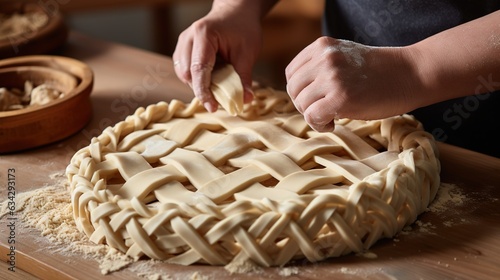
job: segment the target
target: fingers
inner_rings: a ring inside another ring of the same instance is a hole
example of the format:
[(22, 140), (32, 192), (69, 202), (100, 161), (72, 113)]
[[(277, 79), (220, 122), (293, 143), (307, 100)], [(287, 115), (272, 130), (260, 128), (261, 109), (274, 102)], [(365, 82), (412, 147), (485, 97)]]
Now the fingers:
[[(218, 53), (225, 63), (231, 63), (240, 77), (244, 91), (243, 101), (247, 103), (253, 100), (252, 81), (253, 54), (253, 51), (241, 51), (250, 54), (243, 57), (239, 55), (233, 57), (229, 56), (222, 56), (228, 52), (226, 51), (235, 42), (228, 42), (216, 37), (217, 35), (209, 32), (210, 28), (204, 28), (202, 24), (195, 23), (180, 35), (178, 41), (176, 48), (173, 54), (174, 66), (176, 74), (183, 82), (188, 84), (192, 88), (195, 95), (209, 112), (213, 112), (217, 110), (218, 104), (211, 91), (212, 72), (216, 63)], [(239, 51), (230, 52), (236, 54), (242, 53)]]
[[(217, 50), (217, 46), (212, 45), (212, 41), (204, 39), (193, 40), (193, 48), (191, 56), (191, 63), (190, 67), (192, 79), (192, 87), (195, 95), (209, 112), (213, 112), (217, 110), (218, 104), (210, 90), (211, 78), (211, 74), (216, 60)], [(209, 37), (207, 36), (202, 33), (202, 37)]]
[[(303, 114), (306, 121), (313, 129), (320, 132), (333, 131), (334, 127), (334, 120), (337, 116), (337, 107), (338, 103), (333, 98), (331, 93), (332, 89), (325, 86), (323, 82), (313, 79), (306, 87), (302, 88), (298, 94), (296, 93), (296, 97), (292, 99), (295, 106), (299, 112)], [(290, 92), (297, 92), (294, 90), (290, 90)]]
[(295, 75), (296, 71), (304, 65), (308, 63), (312, 58), (313, 52), (314, 52), (314, 48), (313, 44), (311, 44), (307, 46), (289, 63), (285, 70), (285, 74), (287, 81), (294, 75)]
[(322, 98), (317, 100), (308, 107), (304, 112), (304, 118), (311, 128), (319, 132), (329, 132), (333, 131), (335, 126), (334, 122), (337, 118), (337, 113), (334, 108), (335, 108), (334, 102), (327, 97)]
[(248, 60), (248, 58), (240, 58), (233, 59), (234, 63), (232, 64), (239, 76), (241, 80), (244, 91), (243, 99), (244, 103), (248, 103), (253, 100), (254, 94), (252, 88), (252, 68), (253, 62)]
[(208, 111), (213, 112), (219, 107), (211, 91), (212, 72), (216, 66), (216, 57), (220, 56), (224, 62), (233, 65), (241, 80), (244, 91), (243, 100), (248, 103), (253, 99), (252, 84), (252, 69), (259, 51), (261, 43), (261, 35), (260, 21), (248, 16), (245, 11), (233, 10), (231, 5), (218, 5), (216, 9), (212, 7), (211, 11), (204, 17), (196, 21), (180, 34), (176, 48), (173, 54), (175, 72), (181, 81), (190, 85), (195, 95), (204, 105)]
[(211, 78), (212, 71), (215, 64), (217, 49), (211, 42), (204, 33), (197, 30), (194, 35), (186, 34), (181, 34), (175, 51), (173, 55), (175, 72), (182, 81), (190, 85), (195, 95), (209, 112), (213, 112), (217, 110), (218, 104), (210, 90)]
[(178, 78), (183, 82), (187, 84), (191, 85), (191, 73), (190, 69), (192, 48), (193, 41), (192, 37), (186, 34), (187, 31), (184, 31), (179, 37), (176, 47), (172, 56), (173, 61), (174, 65), (174, 70)]
[(298, 74), (291, 77), (287, 82), (286, 89), (294, 104), (296, 108), (300, 113), (304, 113), (305, 109), (316, 100), (323, 97), (322, 93), (312, 90), (308, 90), (311, 94), (305, 93), (305, 89), (312, 85), (315, 79), (314, 75), (306, 69), (302, 69)]
[[(304, 113), (305, 109), (317, 100), (324, 97), (324, 90), (318, 91), (314, 88), (319, 85), (314, 81), (322, 75), (321, 70), (321, 60), (315, 59), (315, 54), (317, 51), (317, 47), (314, 43), (309, 45), (300, 52), (289, 64), (285, 69), (285, 73), (287, 81), (286, 89), (297, 109), (300, 113)], [(310, 88), (306, 91), (304, 90)]]
[(287, 80), (287, 91), (298, 111), (303, 114), (306, 121), (313, 129), (320, 132), (331, 131), (334, 129), (334, 120), (337, 115), (338, 106), (341, 102), (336, 102), (335, 86), (334, 79), (336, 74), (324, 57), (325, 47), (325, 40), (319, 40), (315, 43), (311, 44), (302, 50), (290, 63), (286, 68), (285, 73)]

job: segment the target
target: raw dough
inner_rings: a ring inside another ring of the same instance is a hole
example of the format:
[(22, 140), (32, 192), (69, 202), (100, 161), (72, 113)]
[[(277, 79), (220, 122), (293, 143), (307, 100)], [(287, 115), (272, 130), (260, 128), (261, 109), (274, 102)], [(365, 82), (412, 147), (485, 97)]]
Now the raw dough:
[(31, 91), (31, 95), (30, 106), (37, 105), (43, 105), (48, 103), (59, 98), (65, 97), (64, 96), (64, 94), (53, 88), (45, 84), (43, 84), (36, 87)]
[(214, 94), (214, 96), (217, 101), (229, 114), (235, 116), (241, 113), (243, 109), (243, 96), (244, 92), (241, 80), (239, 76), (232, 65), (228, 64), (220, 68), (215, 70), (212, 74), (211, 90)]
[(10, 110), (19, 109), (24, 107), (21, 103), (21, 97), (13, 92), (5, 88), (0, 88), (0, 112)]
[(75, 223), (94, 243), (106, 243), (134, 258), (148, 257), (186, 265), (197, 263), (220, 265), (248, 260), (263, 266), (281, 266), (292, 260), (305, 258), (312, 262), (366, 250), (381, 238), (392, 237), (417, 219), (435, 197), (440, 181), (439, 175), (440, 167), (434, 140), (412, 116), (406, 115), (375, 121), (338, 120), (333, 133), (319, 133), (311, 130), (285, 93), (269, 89), (256, 89), (254, 102), (245, 105), (239, 116), (230, 116), (223, 110), (208, 114), (196, 98), (189, 105), (173, 99), (170, 103), (162, 102), (139, 109), (131, 116), (104, 131), (73, 156), (66, 172), (70, 185)]
[(24, 92), (19, 89), (15, 88), (11, 89), (3, 88), (5, 87), (0, 88), (0, 111), (7, 111), (21, 109), (25, 108), (29, 106), (43, 105), (48, 103), (59, 98), (65, 97), (63, 93), (46, 84), (41, 84), (35, 87), (33, 85), (30, 81), (26, 81), (24, 87)]

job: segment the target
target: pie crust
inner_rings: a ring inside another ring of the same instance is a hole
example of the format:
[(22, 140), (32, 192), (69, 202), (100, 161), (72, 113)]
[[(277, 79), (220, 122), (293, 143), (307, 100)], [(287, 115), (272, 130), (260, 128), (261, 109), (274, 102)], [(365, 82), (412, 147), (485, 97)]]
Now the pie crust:
[(243, 88), (242, 83), (239, 76), (231, 64), (227, 64), (220, 68), (213, 71), (211, 84), (210, 88), (216, 100), (227, 113), (234, 116), (241, 114), (243, 109)]
[(286, 93), (268, 88), (257, 88), (253, 102), (245, 105), (239, 116), (232, 116), (222, 109), (208, 114), (196, 98), (187, 104), (177, 100), (162, 102), (142, 108), (113, 127), (109, 127), (73, 156), (66, 171), (70, 184), (75, 223), (94, 243), (105, 243), (135, 258), (147, 257), (187, 265), (197, 263), (224, 265), (234, 261), (250, 260), (262, 266), (281, 266), (295, 259), (305, 259), (314, 262), (368, 249), (379, 239), (392, 237), (415, 220), (428, 206), (435, 196), (440, 183), (440, 165), (433, 137), (422, 129), (422, 125), (409, 114), (375, 121), (337, 120), (334, 132), (320, 133), (312, 130), (296, 110)]

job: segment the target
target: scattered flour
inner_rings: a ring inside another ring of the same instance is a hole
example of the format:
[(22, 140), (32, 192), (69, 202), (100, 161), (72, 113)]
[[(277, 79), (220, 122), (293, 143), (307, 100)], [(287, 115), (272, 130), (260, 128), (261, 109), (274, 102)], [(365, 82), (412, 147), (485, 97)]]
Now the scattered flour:
[[(105, 245), (92, 243), (88, 240), (87, 236), (78, 230), (74, 221), (69, 191), (65, 176), (60, 174), (54, 174), (49, 177), (58, 181), (53, 185), (47, 186), (27, 192), (17, 194), (16, 199), (16, 211), (23, 222), (27, 227), (39, 230), (42, 236), (48, 239), (54, 246), (44, 249), (49, 249), (62, 254), (81, 253), (85, 259), (93, 259), (98, 262), (102, 274), (107, 274), (122, 269), (135, 261), (117, 250)], [(7, 202), (0, 204), (0, 218), (4, 216), (8, 213)]]
[[(457, 218), (458, 210), (454, 207), (464, 205), (468, 199), (457, 185), (445, 183), (441, 183), (440, 187), (433, 202), (427, 207), (427, 212), (439, 214), (442, 219), (448, 216), (449, 220), (443, 221), (442, 224), (447, 227), (453, 227), (457, 222), (464, 223), (467, 221), (463, 218)], [(407, 226), (398, 234), (407, 235), (413, 232), (431, 234), (435, 234), (434, 230), (438, 227), (430, 222), (424, 222), (418, 219), (413, 225)], [(397, 242), (396, 239), (393, 241)], [(453, 213), (449, 212), (453, 211)]]
[(363, 55), (369, 51), (369, 47), (357, 44), (351, 41), (343, 40), (338, 40), (338, 44), (335, 45), (328, 48), (324, 51), (324, 54), (331, 52), (341, 52), (345, 57), (348, 63), (352, 65), (357, 67), (361, 67), (364, 63), (364, 59)]
[(428, 207), (428, 211), (433, 212), (438, 212), (436, 213), (442, 212), (450, 208), (450, 204), (462, 206), (467, 199), (467, 198), (462, 192), (458, 186), (453, 184), (442, 183), (439, 189), (435, 199)]
[(190, 280), (209, 280), (209, 277), (203, 275), (198, 272), (195, 272), (191, 275)]
[(148, 260), (150, 261), (139, 262), (132, 264), (129, 269), (140, 277), (144, 278), (148, 280), (173, 280), (172, 276), (162, 273), (158, 271), (154, 268), (154, 264), (158, 263), (160, 261), (152, 260)]
[(346, 267), (342, 267), (340, 270), (341, 273), (346, 274), (354, 275), (358, 274), (358, 270), (354, 269), (351, 269)]
[[(214, 279), (197, 272), (190, 272), (180, 278), (174, 278), (154, 266), (163, 262), (156, 260), (135, 260), (108, 245), (92, 243), (85, 234), (79, 231), (74, 221), (69, 188), (65, 175), (58, 173), (49, 176), (55, 183), (28, 192), (16, 193), (16, 213), (25, 226), (29, 229), (34, 229), (40, 232), (42, 237), (51, 243), (48, 247), (44, 245), (43, 250), (49, 250), (66, 256), (77, 255), (85, 259), (95, 260), (99, 265), (101, 274), (106, 275), (126, 268), (139, 277), (149, 280), (169, 280), (180, 279), (203, 280)], [(252, 271), (253, 272), (263, 270), (255, 264), (251, 265), (247, 263), (233, 269), (238, 272)], [(0, 219), (9, 213), (6, 203), (0, 203)]]
[(418, 224), (418, 231), (422, 233), (436, 234), (433, 231), (433, 229), (437, 229), (435, 228), (437, 227), (430, 222), (425, 222), (425, 223), (419, 220), (418, 219), (415, 223), (417, 226)]
[(378, 258), (378, 255), (372, 252), (360, 252), (362, 253), (357, 253), (356, 256), (365, 258), (370, 259), (374, 259)]
[(290, 277), (290, 276), (299, 274), (299, 268), (297, 267), (287, 267), (280, 269), (279, 274), (280, 276), (285, 277)]
[(261, 267), (250, 260), (241, 258), (243, 259), (241, 259), (233, 261), (225, 266), (226, 271), (227, 271), (231, 274), (252, 273), (260, 273), (263, 271), (262, 267)]
[(490, 42), (494, 48), (496, 48), (500, 47), (500, 36), (497, 36), (499, 35), (493, 32), (490, 36), (489, 39)]

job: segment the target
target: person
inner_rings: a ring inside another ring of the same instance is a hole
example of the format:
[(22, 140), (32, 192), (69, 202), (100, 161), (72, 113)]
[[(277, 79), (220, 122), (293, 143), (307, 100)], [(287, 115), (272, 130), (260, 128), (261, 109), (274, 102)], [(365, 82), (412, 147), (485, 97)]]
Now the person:
[[(322, 132), (334, 130), (334, 120), (340, 118), (371, 120), (389, 117), (406, 113), (413, 114), (437, 140), (500, 158), (500, 143), (494, 136), (500, 128), (500, 56), (500, 0), (417, 0), (326, 0), (322, 22), (323, 35), (298, 53), (285, 69), (286, 89), (297, 109), (313, 129)], [(179, 35), (173, 58), (176, 75), (184, 82), (191, 86), (195, 95), (210, 112), (216, 111), (218, 105), (209, 89), (211, 74), (217, 57), (233, 65), (242, 80), (245, 102), (252, 100), (252, 69), (260, 51), (262, 30), (261, 21), (278, 1), (274, 0), (215, 0), (208, 14), (196, 21)]]

